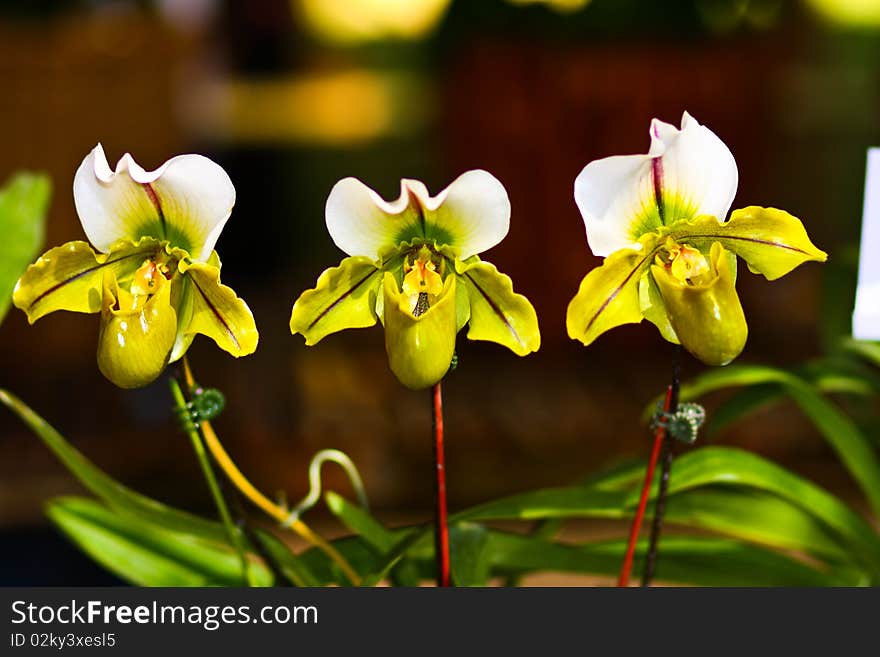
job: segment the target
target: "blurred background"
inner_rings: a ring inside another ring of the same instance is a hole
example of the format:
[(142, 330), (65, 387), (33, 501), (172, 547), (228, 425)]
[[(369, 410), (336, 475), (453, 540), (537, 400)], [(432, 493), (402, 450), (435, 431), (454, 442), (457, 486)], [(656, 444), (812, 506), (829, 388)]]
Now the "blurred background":
[[(112, 163), (127, 150), (149, 170), (177, 153), (200, 152), (220, 161), (237, 185), (237, 205), (218, 245), (225, 281), (250, 303), (262, 335), (257, 354), (237, 362), (200, 337), (189, 352), (198, 379), (225, 392), (229, 403), (216, 428), (241, 467), (266, 493), (284, 489), (292, 501), (305, 494), (307, 461), (319, 448), (342, 448), (358, 463), (375, 509), (390, 522), (430, 518), (432, 487), (429, 398), (401, 388), (387, 368), (380, 328), (339, 333), (308, 349), (287, 327), (292, 301), (341, 257), (324, 228), (323, 204), (334, 181), (354, 174), (388, 198), (396, 198), (401, 177), (419, 178), (435, 193), (460, 173), (476, 166), (494, 172), (509, 190), (513, 209), (510, 236), (487, 255), (538, 309), (543, 339), (541, 351), (523, 360), (495, 345), (459, 340), (460, 367), (445, 382), (449, 502), (452, 509), (534, 487), (561, 485), (621, 458), (646, 455), (651, 438), (638, 415), (668, 381), (671, 350), (650, 323), (619, 328), (586, 349), (565, 336), (565, 308), (585, 273), (595, 265), (572, 194), (573, 178), (589, 160), (609, 155), (646, 152), (651, 117), (677, 124), (686, 109), (728, 143), (739, 164), (740, 186), (734, 206), (774, 205), (803, 218), (815, 243), (832, 255), (826, 266), (807, 265), (774, 284), (742, 270), (739, 286), (751, 333), (742, 361), (791, 365), (817, 355), (849, 330), (855, 279), (866, 147), (880, 141), (880, 2), (874, 0), (247, 0), (3, 0), (0, 4), (0, 179), (23, 167), (49, 171), (55, 184), (47, 245), (84, 238), (72, 204), (72, 174), (88, 151), (101, 141)], [(111, 475), (144, 492), (179, 506), (211, 514), (210, 500), (187, 440), (175, 425), (166, 381), (136, 392), (116, 390), (96, 369), (97, 318), (59, 313), (28, 327), (23, 313), (12, 311), (0, 330), (0, 385), (14, 390)], [(0, 423), (0, 584), (110, 583), (47, 525), (41, 510), (44, 499), (80, 488), (36, 438), (4, 410)], [(719, 435), (717, 441), (757, 450), (849, 498), (851, 485), (811, 426), (786, 405)], [(349, 492), (346, 481), (330, 467), (325, 475), (331, 486)], [(702, 370), (687, 359), (685, 377)]]

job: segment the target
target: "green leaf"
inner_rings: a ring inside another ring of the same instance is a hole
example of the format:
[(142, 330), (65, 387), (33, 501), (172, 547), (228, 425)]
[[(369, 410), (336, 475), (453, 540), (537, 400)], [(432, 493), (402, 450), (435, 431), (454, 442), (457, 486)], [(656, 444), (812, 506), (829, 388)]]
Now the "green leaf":
[[(670, 581), (715, 585), (844, 585), (877, 581), (880, 570), (880, 539), (871, 526), (832, 494), (766, 460), (742, 450), (712, 447), (694, 450), (676, 460), (672, 469), (667, 514), (667, 522), (721, 533), (774, 548), (808, 555), (825, 564), (825, 570), (750, 544), (732, 540), (667, 537), (663, 539), (660, 577)], [(625, 518), (634, 511), (643, 474), (644, 464), (618, 466), (603, 477), (592, 477), (587, 485), (533, 491), (490, 502), (455, 514), (450, 521), (588, 517), (595, 518)], [(546, 570), (617, 574), (624, 545), (622, 541), (576, 547), (551, 543), (542, 537), (504, 536), (500, 546), (492, 532), (487, 548), (494, 575)], [(432, 547), (430, 526), (391, 532), (398, 544), (382, 559), (362, 554), (365, 547), (349, 542), (344, 554), (359, 557), (365, 572), (375, 572), (374, 582), (381, 580), (403, 559), (416, 560), (425, 576), (430, 576)]]
[(388, 552), (393, 548), (396, 542), (395, 536), (385, 528), (365, 510), (358, 506), (352, 504), (343, 497), (332, 491), (328, 491), (325, 495), (325, 500), (330, 511), (342, 521), (350, 530), (364, 538), (370, 545), (378, 550), (381, 555)]
[(798, 369), (797, 374), (809, 382), (819, 391), (831, 394), (842, 394), (860, 396), (870, 396), (880, 393), (880, 376), (867, 365), (851, 359), (842, 359), (830, 358), (810, 362)]
[(859, 356), (876, 367), (880, 367), (880, 343), (877, 342), (865, 341), (851, 339), (844, 341), (843, 345), (845, 349)]
[[(875, 395), (880, 389), (880, 377), (865, 371), (853, 362), (840, 362), (822, 359), (805, 365), (801, 370), (803, 375), (817, 390), (825, 393), (864, 396)], [(777, 383), (766, 383), (753, 385), (740, 389), (714, 409), (707, 427), (707, 433), (710, 438), (744, 417), (776, 405), (785, 400), (785, 390)]]
[(540, 346), (540, 334), (536, 312), (527, 297), (514, 292), (511, 278), (501, 272), (491, 263), (475, 259), (466, 263), (456, 259), (454, 265), (455, 271), (467, 291), (470, 306), (467, 337), (471, 340), (478, 340), (494, 342), (506, 347), (519, 356), (524, 356), (538, 350)]
[(672, 225), (668, 234), (676, 241), (689, 243), (707, 252), (713, 242), (720, 242), (722, 246), (745, 260), (751, 272), (763, 274), (768, 280), (775, 280), (807, 261), (825, 262), (827, 254), (812, 243), (801, 221), (783, 210), (751, 206), (733, 211), (728, 221), (720, 222), (716, 217), (702, 216), (688, 223)]
[(303, 292), (293, 306), (290, 322), (290, 329), (293, 334), (303, 334), (307, 345), (314, 345), (327, 335), (346, 329), (374, 326), (377, 321), (376, 309), (377, 297), (382, 278), (382, 272), (371, 259), (363, 256), (352, 256), (344, 259), (339, 266), (325, 270), (319, 277), (315, 288)]
[(818, 518), (802, 507), (793, 504), (777, 496), (754, 490), (725, 487), (703, 487), (698, 489), (671, 496), (667, 501), (666, 522), (709, 530), (731, 537), (780, 549), (797, 551), (819, 558), (836, 562), (852, 562), (854, 558), (841, 544), (845, 542), (829, 527)]
[[(375, 549), (378, 556), (385, 555), (392, 551), (400, 538), (400, 533), (387, 530), (372, 516), (364, 508), (355, 505), (334, 492), (328, 491), (325, 495), (325, 500), (329, 509), (352, 531), (363, 538), (369, 546)], [(419, 582), (418, 574), (412, 570), (412, 564), (405, 560), (401, 561), (389, 574), (397, 584), (405, 586), (417, 586)], [(375, 574), (372, 568), (361, 572)], [(382, 571), (381, 566), (375, 569)]]
[(11, 178), (0, 191), (0, 234), (4, 235), (0, 247), (0, 323), (9, 309), (15, 284), (27, 266), (36, 256), (45, 238), (45, 219), (51, 194), (51, 183), (47, 176), (39, 174), (19, 173)]
[(145, 521), (160, 525), (170, 530), (193, 533), (207, 540), (222, 542), (226, 540), (225, 530), (218, 524), (189, 513), (169, 507), (132, 490), (105, 474), (67, 441), (41, 417), (16, 397), (7, 391), (0, 389), (0, 401), (16, 414), (46, 445), (86, 488), (113, 508), (133, 515)]
[[(811, 483), (762, 458), (741, 450), (713, 447), (694, 450), (677, 459), (671, 471), (668, 520), (708, 529), (786, 549), (795, 548), (819, 557), (840, 557), (844, 554), (880, 577), (880, 539), (868, 523), (835, 497)], [(613, 470), (606, 479), (593, 478), (589, 485), (533, 491), (490, 502), (456, 514), (452, 519), (485, 520), (536, 519), (567, 517), (622, 518), (631, 514), (636, 506), (644, 473), (644, 464)], [(756, 491), (772, 495), (756, 495)], [(716, 490), (721, 485), (727, 490)]]
[(316, 586), (320, 585), (316, 577), (309, 570), (298, 556), (292, 553), (289, 547), (271, 533), (262, 530), (258, 530), (252, 533), (255, 541), (259, 543), (263, 554), (268, 557), (280, 573), (293, 585), (303, 587)]
[[(846, 572), (825, 572), (800, 561), (760, 547), (728, 539), (700, 537), (684, 537), (669, 535), (662, 538), (660, 557), (657, 562), (656, 580), (706, 586), (838, 586), (859, 583), (858, 574)], [(490, 538), (493, 569), (520, 572), (541, 571), (612, 575), (618, 575), (626, 546), (626, 540), (604, 541), (579, 545), (566, 545), (514, 534), (492, 532)], [(637, 545), (636, 573), (640, 568), (640, 562), (647, 548), (647, 541), (641, 540)]]
[[(227, 532), (221, 524), (163, 504), (128, 488), (110, 477), (98, 468), (66, 440), (42, 418), (20, 400), (7, 391), (0, 389), (0, 401), (16, 414), (47, 446), (82, 484), (111, 508), (140, 522), (159, 527), (166, 531), (184, 534), (212, 544), (228, 545)], [(269, 533), (258, 529), (254, 535), (268, 555), (275, 561), (284, 575), (297, 585), (314, 585), (315, 578), (290, 550)]]
[[(880, 537), (867, 522), (836, 497), (805, 479), (757, 455), (735, 448), (713, 447), (692, 450), (674, 461), (668, 489), (671, 495), (709, 485), (720, 485), (752, 488), (772, 493), (812, 514), (837, 534), (844, 545), (875, 573), (880, 573)], [(630, 494), (629, 504), (635, 504), (639, 492), (633, 490)]]
[[(388, 576), (390, 572), (399, 562), (403, 555), (395, 556), (393, 564), (388, 565), (389, 558), (383, 556), (361, 536), (350, 536), (331, 541), (334, 547), (358, 573), (374, 573), (364, 577), (361, 586), (374, 586)], [(317, 548), (311, 547), (298, 556), (300, 560), (320, 585), (342, 582), (338, 570), (324, 552)]]
[(743, 365), (721, 369), (711, 370), (690, 383), (681, 387), (681, 399), (694, 399), (704, 394), (721, 388), (774, 383), (779, 384), (817, 428), (866, 495), (875, 513), (880, 514), (880, 462), (870, 441), (859, 429), (855, 423), (806, 381), (786, 371), (763, 366)]
[[(54, 499), (47, 505), (47, 513), (52, 521), (83, 551), (104, 567), (131, 583), (142, 586), (246, 586), (238, 555), (225, 543), (209, 542), (191, 534), (169, 531), (158, 525), (121, 515), (90, 499), (71, 497)], [(251, 574), (259, 585), (270, 586), (273, 582), (273, 576), (261, 562), (255, 561), (249, 565)]]
[(489, 540), (489, 532), (482, 525), (471, 523), (461, 523), (450, 528), (450, 551), (452, 575), (454, 582), (457, 586), (479, 587), (487, 584), (490, 572), (490, 560), (491, 556)]
[[(657, 572), (659, 580), (685, 584), (715, 586), (847, 586), (866, 583), (859, 573), (841, 566), (829, 571), (761, 547), (725, 538), (664, 535)], [(555, 572), (617, 576), (626, 544), (624, 540), (599, 541), (576, 545), (552, 542), (542, 538), (489, 530), (485, 552), (489, 557), (491, 576), (523, 575), (533, 572)], [(430, 527), (421, 532), (407, 534), (406, 554), (418, 568), (422, 579), (429, 579), (433, 573), (433, 552)], [(381, 564), (361, 537), (350, 537), (333, 542), (334, 546), (361, 572), (377, 569)], [(322, 572), (326, 583), (332, 582), (329, 570), (321, 570), (321, 564), (328, 563), (325, 556), (314, 548), (304, 553), (303, 558), (314, 572)], [(647, 541), (638, 542), (635, 569), (640, 570)]]
[(738, 391), (714, 410), (710, 416), (706, 428), (707, 437), (711, 438), (745, 416), (755, 413), (773, 406), (784, 398), (784, 391), (776, 384), (765, 384), (745, 388)]
[(778, 383), (791, 375), (785, 371), (761, 365), (738, 364), (722, 368), (712, 368), (690, 381), (682, 383), (680, 390), (681, 399), (696, 399), (715, 391), (731, 387), (741, 387), (772, 383)]
[[(871, 563), (871, 547), (851, 548), (849, 537), (844, 537), (807, 509), (777, 496), (746, 489), (717, 489), (701, 488), (692, 491), (686, 487), (669, 495), (666, 517), (668, 523), (677, 523), (708, 530), (782, 549), (796, 549), (820, 558), (833, 558), (839, 561), (855, 559), (867, 566), (877, 567), (876, 559)], [(610, 508), (598, 497), (579, 487), (527, 493), (486, 505), (458, 515), (488, 519), (555, 518), (561, 517), (624, 518), (631, 516), (637, 504), (638, 486), (629, 491), (603, 491), (608, 495), (619, 497), (618, 503)], [(673, 480), (678, 473), (677, 462), (672, 471)], [(870, 556), (861, 559), (860, 550)], [(691, 474), (688, 469), (681, 474)], [(643, 466), (638, 469), (642, 475)]]
[(457, 513), (450, 518), (450, 522), (485, 520), (508, 520), (512, 519), (531, 520), (560, 517), (584, 517), (617, 518), (621, 517), (627, 496), (625, 492), (575, 486), (573, 487), (549, 488), (516, 495), (485, 503)]

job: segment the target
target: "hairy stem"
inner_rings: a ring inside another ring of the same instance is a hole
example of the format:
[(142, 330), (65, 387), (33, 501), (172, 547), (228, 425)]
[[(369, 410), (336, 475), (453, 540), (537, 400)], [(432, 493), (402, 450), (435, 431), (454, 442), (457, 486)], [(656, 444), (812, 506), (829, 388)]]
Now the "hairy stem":
[[(673, 438), (665, 432), (662, 444), (661, 471), (659, 487), (655, 503), (648, 549), (642, 579), (642, 586), (649, 586), (655, 573), (659, 540), (662, 529), (673, 457)], [(680, 381), (679, 349), (676, 349), (671, 386), (669, 386), (669, 407), (668, 412), (673, 414), (678, 410)]]

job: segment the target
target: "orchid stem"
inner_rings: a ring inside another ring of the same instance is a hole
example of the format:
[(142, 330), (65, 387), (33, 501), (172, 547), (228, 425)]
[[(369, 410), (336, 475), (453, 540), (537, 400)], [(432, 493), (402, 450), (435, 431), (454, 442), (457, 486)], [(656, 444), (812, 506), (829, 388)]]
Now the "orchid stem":
[(451, 587), (450, 549), (449, 544), (448, 515), (446, 496), (446, 481), (444, 447), (444, 431), (441, 382), (437, 382), (432, 388), (432, 399), (433, 437), (435, 474), (434, 485), (435, 509), (435, 556), (438, 587)]
[[(352, 585), (360, 586), (361, 578), (344, 557), (329, 543), (298, 518), (291, 520), (291, 511), (275, 503), (253, 486), (235, 464), (222, 445), (208, 420), (199, 422), (199, 428), (206, 445), (216, 462), (239, 491), (256, 506), (314, 546), (324, 552), (340, 569)], [(197, 387), (185, 355), (182, 360), (185, 379), (188, 387), (192, 390)]]
[[(658, 492), (656, 497), (648, 549), (641, 583), (643, 587), (649, 586), (655, 574), (659, 540), (662, 530), (673, 456), (673, 438), (665, 431), (662, 443), (661, 472)], [(680, 348), (676, 348), (673, 365), (672, 381), (669, 387), (669, 408), (667, 412), (674, 414), (678, 410), (680, 381)]]
[[(665, 426), (660, 425), (656, 428), (652, 452), (647, 465), (644, 482), (642, 488), (637, 509), (632, 521), (627, 547), (617, 584), (618, 587), (627, 587), (629, 583), (636, 545), (643, 520), (651, 487), (654, 472), (666, 434)], [(667, 389), (663, 407), (663, 412), (670, 412), (673, 391), (671, 384)]]
[[(245, 580), (251, 587), (255, 584), (248, 567), (247, 550), (241, 530), (234, 522), (212, 467), (208, 458), (200, 435), (192, 424), (185, 430), (189, 437), (218, 512), (230, 541), (234, 548), (241, 562), (242, 573)], [(177, 380), (171, 376), (169, 380), (172, 395), (178, 408), (184, 411), (187, 409), (185, 397)]]

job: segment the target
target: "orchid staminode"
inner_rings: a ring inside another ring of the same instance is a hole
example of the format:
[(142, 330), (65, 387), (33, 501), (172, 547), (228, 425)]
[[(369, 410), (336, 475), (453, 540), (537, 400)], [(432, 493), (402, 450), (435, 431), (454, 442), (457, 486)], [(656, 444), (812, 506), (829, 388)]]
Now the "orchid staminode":
[(729, 148), (711, 131), (684, 112), (680, 129), (654, 118), (650, 126), (650, 151), (644, 155), (613, 156), (588, 163), (575, 180), (574, 195), (585, 224), (588, 243), (594, 255), (605, 257), (604, 263), (587, 274), (567, 310), (568, 335), (586, 345), (616, 326), (648, 319), (657, 326), (665, 340), (680, 344), (707, 365), (725, 365), (740, 355), (748, 334), (744, 313), (735, 289), (737, 256), (745, 260), (750, 270), (774, 281), (806, 261), (825, 261), (828, 255), (814, 246), (800, 220), (782, 210), (752, 206), (737, 210), (726, 218), (737, 190), (738, 170)]
[(523, 356), (539, 349), (540, 338), (536, 314), (528, 299), (513, 291), (511, 279), (477, 255), (501, 242), (509, 230), (510, 203), (504, 186), (487, 171), (473, 170), (463, 174), (434, 197), (421, 181), (402, 179), (400, 198), (390, 203), (355, 177), (340, 180), (331, 191), (326, 204), (326, 225), (334, 243), (349, 256), (319, 276), (316, 287), (303, 293), (293, 307), (290, 323), (291, 333), (304, 335), (307, 346), (316, 344), (327, 335), (344, 329), (374, 326), (378, 320), (384, 324), (386, 349), (391, 369), (403, 384), (416, 390), (439, 383), (451, 365), (457, 332), (468, 324), (468, 339), (494, 341)]
[(100, 144), (87, 155), (75, 174), (73, 189), (76, 209), (88, 241), (74, 241), (49, 250), (30, 266), (17, 283), (13, 297), (14, 305), (26, 312), (30, 324), (49, 313), (59, 310), (102, 314), (97, 357), (100, 370), (110, 381), (123, 388), (139, 387), (154, 381), (169, 363), (183, 356), (197, 333), (211, 337), (220, 348), (237, 357), (254, 352), (259, 337), (250, 309), (230, 288), (220, 283), (220, 261), (214, 247), (235, 203), (235, 190), (225, 170), (208, 158), (193, 154), (176, 156), (154, 171), (147, 172), (126, 153), (112, 171)]

